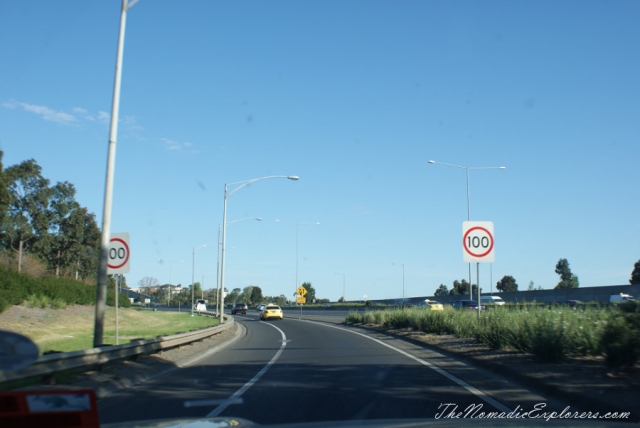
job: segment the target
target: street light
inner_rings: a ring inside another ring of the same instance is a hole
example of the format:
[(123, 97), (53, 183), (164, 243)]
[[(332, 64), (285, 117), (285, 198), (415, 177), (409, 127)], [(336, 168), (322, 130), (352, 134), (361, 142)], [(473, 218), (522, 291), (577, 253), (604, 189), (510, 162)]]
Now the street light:
[(103, 346), (104, 324), (104, 318), (106, 307), (106, 302), (108, 278), (108, 254), (110, 241), (114, 175), (115, 171), (115, 161), (119, 111), (122, 67), (127, 11), (139, 0), (122, 0), (116, 61), (116, 65), (110, 122), (107, 165), (104, 199), (102, 227), (97, 278), (94, 330), (94, 338), (93, 347)]
[[(216, 288), (217, 292), (216, 307), (216, 314), (218, 311), (218, 304), (220, 304), (220, 317), (222, 318), (224, 295), (224, 290), (219, 290), (220, 258), (220, 234), (221, 226), (219, 223), (218, 232), (218, 246), (217, 265)], [(234, 220), (226, 223), (228, 225), (242, 221), (251, 220), (262, 221), (262, 218), (244, 218), (242, 219)]]
[[(169, 264), (170, 269), (169, 276), (169, 283), (168, 281), (169, 289), (169, 294), (167, 306), (171, 305), (170, 304), (170, 300), (172, 292), (171, 276), (172, 272), (172, 264), (174, 261), (167, 261)], [(162, 264), (166, 261), (162, 259), (158, 259), (161, 265)], [(183, 263), (184, 261), (182, 260), (178, 260), (180, 261), (175, 261), (176, 262)]]
[[(470, 198), (469, 175), (469, 170), (492, 169), (498, 169), (503, 170), (507, 168), (505, 166), (493, 167), (467, 167), (453, 164), (438, 162), (429, 159), (428, 163), (432, 164), (436, 164), (458, 168), (465, 169), (466, 173), (467, 200), (468, 221), (470, 221)], [(469, 272), (469, 287), (470, 299), (473, 299), (472, 293), (471, 272), (471, 262), (468, 266)], [(480, 303), (478, 301), (478, 306)], [(478, 291), (479, 293), (479, 286)]]
[[(265, 177), (258, 178), (232, 183), (225, 183), (224, 191), (223, 212), (223, 221), (221, 259), (221, 272), (220, 274), (221, 290), (224, 290), (225, 257), (226, 239), (226, 224), (227, 198), (240, 189), (249, 184), (262, 180), (274, 178), (284, 178), (296, 181), (300, 178), (297, 176), (267, 176)], [(237, 186), (231, 191), (228, 190), (229, 186), (233, 186)], [(220, 323), (222, 325), (224, 317), (220, 316)], [(221, 312), (222, 314), (222, 307)]]
[(211, 244), (209, 243), (200, 246), (196, 248), (197, 247), (193, 247), (192, 258), (192, 273), (191, 294), (192, 299), (191, 310), (191, 315), (193, 318), (194, 314), (194, 300), (195, 278), (195, 253), (199, 250), (204, 248)]
[(405, 265), (401, 263), (392, 263), (392, 265), (400, 265), (402, 266), (403, 278), (402, 282), (403, 282), (402, 302), (402, 308), (404, 308), (405, 292)]
[(300, 224), (301, 225), (319, 225), (320, 223), (321, 222), (309, 223), (301, 223), (283, 222), (279, 221), (281, 220), (276, 220), (276, 222), (280, 222), (286, 224), (291, 224), (296, 225), (296, 271), (295, 288), (297, 291), (298, 285), (298, 237), (299, 233), (298, 233)]

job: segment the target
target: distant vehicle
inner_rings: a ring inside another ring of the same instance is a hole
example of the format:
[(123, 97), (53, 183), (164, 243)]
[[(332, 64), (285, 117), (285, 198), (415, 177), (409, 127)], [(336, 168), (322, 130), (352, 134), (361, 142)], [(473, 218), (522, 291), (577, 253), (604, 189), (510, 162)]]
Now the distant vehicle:
[(505, 302), (501, 297), (497, 296), (481, 296), (480, 300), (481, 304), (488, 306), (500, 306), (505, 305)]
[(206, 304), (206, 300), (202, 299), (198, 299), (194, 305), (194, 311), (199, 312), (205, 312), (207, 311)]
[[(478, 309), (478, 305), (476, 301), (474, 300), (462, 300), (454, 302), (453, 302), (452, 306), (456, 309), (469, 309), (476, 310)], [(481, 310), (486, 310), (486, 305), (481, 305)]]
[(263, 311), (266, 306), (265, 304), (261, 304), (257, 306), (256, 310), (259, 312)]
[(236, 303), (232, 309), (232, 315), (234, 315), (238, 313), (241, 313), (246, 315), (248, 307), (247, 306), (245, 303)]
[(444, 310), (444, 306), (440, 303), (436, 301), (427, 299), (423, 301), (419, 302), (417, 306), (423, 308), (434, 311), (442, 311)]
[(622, 293), (618, 293), (620, 294), (614, 294), (610, 296), (610, 298), (609, 302), (614, 303), (619, 303), (629, 301), (636, 301), (636, 299), (632, 296), (628, 294)]
[(273, 318), (282, 320), (283, 318), (283, 312), (279, 306), (271, 304), (270, 304), (265, 307), (265, 308), (260, 314), (260, 319), (265, 320), (270, 319), (268, 318)]

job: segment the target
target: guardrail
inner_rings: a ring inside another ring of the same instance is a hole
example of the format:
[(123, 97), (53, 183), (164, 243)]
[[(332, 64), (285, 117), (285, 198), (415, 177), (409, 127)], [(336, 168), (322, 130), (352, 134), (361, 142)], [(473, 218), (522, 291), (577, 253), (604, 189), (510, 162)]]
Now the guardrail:
[[(234, 324), (233, 318), (224, 317), (227, 321), (223, 324), (205, 329), (169, 336), (131, 342), (127, 344), (108, 346), (64, 353), (58, 353), (41, 356), (30, 366), (15, 372), (0, 372), (0, 382), (19, 380), (42, 376), (50, 376), (65, 371), (82, 368), (88, 370), (94, 366), (143, 354), (153, 353), (172, 348), (203, 339), (226, 330)], [(199, 312), (210, 317), (212, 313)]]

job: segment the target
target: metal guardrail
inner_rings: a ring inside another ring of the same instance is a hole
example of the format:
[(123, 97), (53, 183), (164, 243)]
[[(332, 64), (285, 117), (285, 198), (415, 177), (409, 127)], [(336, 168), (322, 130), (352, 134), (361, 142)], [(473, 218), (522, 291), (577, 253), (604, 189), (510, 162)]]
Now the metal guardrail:
[[(197, 341), (226, 330), (234, 324), (234, 319), (225, 317), (226, 322), (224, 324), (209, 328), (175, 335), (131, 342), (127, 344), (108, 346), (64, 353), (58, 353), (41, 356), (30, 366), (15, 372), (0, 372), (0, 382), (20, 380), (41, 376), (50, 376), (54, 374), (73, 369), (89, 369), (94, 366), (103, 364), (113, 361), (129, 358), (137, 355), (154, 353)], [(210, 316), (214, 313), (202, 312), (200, 314)]]

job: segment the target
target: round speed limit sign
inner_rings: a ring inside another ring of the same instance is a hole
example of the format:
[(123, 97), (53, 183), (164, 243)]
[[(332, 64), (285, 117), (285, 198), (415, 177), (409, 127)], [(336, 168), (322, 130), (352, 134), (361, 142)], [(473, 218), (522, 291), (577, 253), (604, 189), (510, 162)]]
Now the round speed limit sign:
[(129, 240), (129, 233), (115, 233), (111, 234), (110, 245), (108, 251), (108, 274), (112, 274), (129, 273), (130, 269), (129, 266), (130, 255)]
[(463, 261), (469, 263), (490, 263), (494, 261), (494, 235), (492, 222), (463, 222)]

